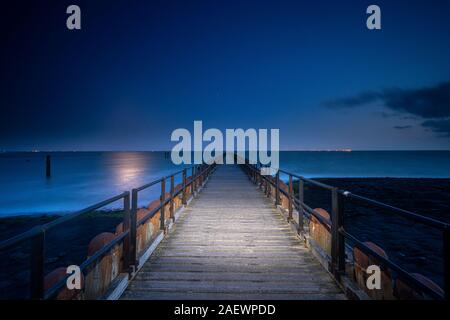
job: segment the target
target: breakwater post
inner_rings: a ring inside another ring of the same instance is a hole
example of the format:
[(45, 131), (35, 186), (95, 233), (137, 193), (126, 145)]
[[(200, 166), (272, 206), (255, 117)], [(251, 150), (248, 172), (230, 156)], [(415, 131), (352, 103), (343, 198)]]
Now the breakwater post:
[(46, 157), (46, 177), (49, 178), (51, 177), (51, 157), (52, 156), (48, 155)]

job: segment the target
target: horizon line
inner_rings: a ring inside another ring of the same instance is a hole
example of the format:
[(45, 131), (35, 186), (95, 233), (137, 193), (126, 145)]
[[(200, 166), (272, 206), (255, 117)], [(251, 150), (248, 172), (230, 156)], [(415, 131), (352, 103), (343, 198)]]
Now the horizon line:
[[(279, 152), (342, 152), (346, 153), (357, 152), (373, 152), (380, 151), (378, 152), (389, 151), (401, 152), (422, 151), (450, 151), (450, 147), (449, 149), (359, 149), (344, 148), (340, 149), (301, 149), (289, 150), (287, 149), (283, 150), (279, 150)], [(0, 153), (40, 153), (63, 152), (74, 152), (72, 153), (81, 152), (143, 152), (171, 152), (171, 150), (115, 150), (111, 149), (99, 150), (35, 150), (1, 150), (0, 148)], [(245, 152), (249, 152), (247, 149)]]

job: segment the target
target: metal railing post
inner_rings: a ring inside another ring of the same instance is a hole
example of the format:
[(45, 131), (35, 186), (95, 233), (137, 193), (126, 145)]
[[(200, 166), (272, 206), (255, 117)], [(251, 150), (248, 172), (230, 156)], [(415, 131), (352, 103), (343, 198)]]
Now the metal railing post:
[(450, 300), (450, 225), (447, 225), (443, 232), (443, 243), (444, 265), (444, 288), (445, 300)]
[(266, 197), (268, 197), (269, 193), (269, 187), (270, 185), (268, 180), (269, 178), (270, 177), (266, 177), (264, 185), (265, 191), (264, 189)]
[(293, 182), (292, 175), (289, 175), (289, 211), (288, 220), (292, 220), (293, 208)]
[(206, 181), (206, 167), (201, 169), (202, 175), (201, 173), (202, 177), (201, 181), (202, 183), (202, 187), (203, 187)]
[(298, 234), (302, 234), (303, 233), (304, 221), (304, 212), (302, 204), (304, 203), (304, 181), (300, 178), (299, 179), (298, 197), (299, 201), (298, 218)]
[[(131, 223), (130, 200), (130, 195), (128, 191), (127, 193), (123, 199), (123, 208), (124, 212), (123, 221), (123, 232), (127, 232), (129, 229), (130, 231)], [(130, 261), (131, 253), (131, 240), (130, 233), (125, 237), (124, 242), (124, 269), (129, 270), (131, 259)]]
[(196, 191), (196, 185), (195, 187), (196, 181), (195, 176), (196, 172), (196, 168), (195, 164), (192, 168), (192, 179), (191, 183), (192, 182), (191, 186), (192, 196), (194, 196), (194, 194)]
[(259, 189), (261, 185), (261, 178), (259, 168), (258, 166), (260, 165), (256, 164), (255, 167), (255, 171), (257, 176), (257, 180), (256, 184)]
[(332, 192), (332, 224), (331, 228), (332, 240), (331, 254), (332, 262), (331, 261), (332, 273), (334, 274), (335, 278), (339, 280), (340, 275), (345, 272), (345, 254), (344, 237), (339, 231), (343, 225), (344, 219), (343, 200), (342, 196), (338, 193), (338, 189), (333, 187)]
[(31, 239), (31, 250), (30, 271), (30, 280), (31, 290), (30, 295), (31, 299), (39, 300), (44, 298), (44, 278), (45, 244), (45, 230), (41, 229), (39, 233), (35, 237)]
[(172, 175), (170, 181), (171, 185), (170, 186), (170, 217), (173, 221), (175, 220), (174, 211), (174, 175)]
[(183, 178), (183, 187), (182, 200), (182, 204), (185, 205), (187, 204), (186, 187), (187, 170), (185, 169), (184, 168), (182, 176), (183, 174), (182, 180)]
[(165, 229), (165, 176), (161, 181), (161, 197), (160, 195), (161, 200), (160, 219), (160, 229), (163, 230)]
[(199, 187), (199, 168), (200, 167), (196, 166), (195, 171), (195, 191), (197, 194)]
[(199, 169), (200, 173), (199, 181), (200, 181), (199, 187), (201, 188), (203, 186), (204, 180), (204, 174), (202, 166), (201, 165)]
[(131, 195), (131, 201), (130, 224), (130, 239), (129, 254), (130, 252), (129, 259), (129, 263), (130, 269), (132, 266), (136, 266), (137, 249), (137, 218), (138, 196), (138, 191), (135, 189), (133, 189)]
[(275, 201), (275, 205), (278, 206), (279, 204), (279, 171), (277, 171), (276, 178), (276, 183), (275, 198), (276, 198)]

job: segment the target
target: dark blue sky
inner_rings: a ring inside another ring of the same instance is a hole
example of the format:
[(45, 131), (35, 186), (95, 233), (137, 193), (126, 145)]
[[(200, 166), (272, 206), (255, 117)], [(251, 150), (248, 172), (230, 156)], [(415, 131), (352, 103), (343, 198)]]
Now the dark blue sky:
[[(202, 1), (193, 0), (175, 1), (55, 1), (15, 1), (13, 8), (3, 5), (1, 11), (2, 70), (1, 77), (0, 150), (158, 150), (171, 148), (170, 133), (180, 127), (192, 128), (194, 120), (202, 120), (206, 128), (280, 128), (280, 148), (289, 150), (350, 148), (357, 149), (450, 149), (450, 1), (343, 1), (258, 1), (254, 0)], [(82, 31), (66, 30), (66, 6), (77, 3), (82, 9)], [(377, 3), (382, 9), (382, 31), (369, 31), (366, 27), (366, 7)]]

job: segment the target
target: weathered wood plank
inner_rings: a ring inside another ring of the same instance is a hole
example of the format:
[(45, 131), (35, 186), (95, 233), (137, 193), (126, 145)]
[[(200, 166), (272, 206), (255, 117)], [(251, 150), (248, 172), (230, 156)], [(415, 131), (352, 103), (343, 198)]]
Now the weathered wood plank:
[(122, 298), (127, 299), (314, 299), (341, 299), (345, 297), (329, 275), (309, 251), (303, 245), (271, 203), (248, 179), (237, 166), (221, 166), (212, 177), (199, 195), (191, 202), (175, 225), (173, 231), (162, 242), (128, 287)]
[[(239, 282), (243, 281), (266, 282), (270, 280), (267, 273), (261, 273), (241, 272), (237, 271), (232, 273), (226, 272), (187, 272), (183, 271), (173, 272), (166, 272), (162, 270), (160, 271), (150, 271), (152, 272), (145, 271), (141, 272), (137, 275), (136, 280), (150, 280), (173, 281), (181, 280), (188, 281), (237, 281)], [(319, 272), (298, 272), (278, 273), (277, 271), (277, 277), (276, 282), (313, 283), (318, 279), (322, 281), (326, 281), (329, 280), (329, 276)]]
[(245, 281), (239, 282), (234, 282), (230, 281), (226, 282), (202, 281), (154, 281), (141, 280), (137, 281), (133, 281), (129, 287), (131, 290), (150, 291), (158, 291), (167, 292), (184, 290), (188, 292), (194, 291), (203, 292), (214, 292), (218, 293), (225, 292), (247, 293), (258, 292), (265, 292), (270, 293), (274, 292), (285, 293), (305, 293), (309, 292), (324, 293), (328, 292), (339, 293), (340, 291), (332, 282), (322, 283), (317, 281), (314, 283), (307, 282), (300, 285), (296, 283), (283, 282), (283, 283), (274, 281), (258, 282)]
[(157, 292), (127, 291), (121, 299), (134, 300), (345, 300), (345, 295), (341, 293), (337, 294), (333, 294), (329, 293), (325, 294), (321, 293), (291, 293), (287, 294), (279, 293), (244, 293), (240, 294), (230, 293), (214, 293), (192, 292)]
[[(171, 264), (160, 263), (156, 262), (149, 266), (144, 266), (141, 272), (165, 271), (170, 272), (180, 272), (184, 271), (189, 272), (221, 272), (230, 273), (243, 272), (262, 273), (266, 274), (271, 272), (274, 273), (274, 267), (276, 267), (276, 274), (285, 273), (285, 272), (290, 273), (300, 272), (305, 273), (312, 273), (317, 271), (319, 266), (318, 265), (312, 266), (279, 265), (247, 265), (243, 266), (238, 264), (231, 266), (220, 265), (190, 264), (183, 263)], [(323, 274), (323, 270), (319, 270), (320, 273)]]
[(236, 266), (253, 266), (257, 265), (262, 266), (273, 266), (274, 268), (284, 266), (294, 266), (304, 264), (308, 264), (315, 267), (321, 266), (314, 257), (297, 257), (281, 259), (267, 259), (255, 257), (238, 258), (230, 257), (221, 257), (217, 258), (203, 257), (164, 257), (158, 256), (158, 258), (151, 258), (149, 262), (150, 266), (157, 263), (164, 264), (174, 264), (178, 263), (191, 264), (197, 264), (215, 266), (219, 265)]

